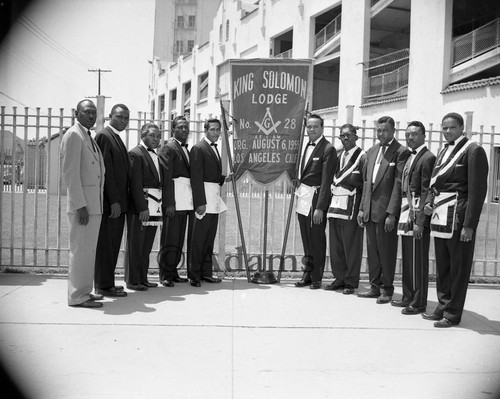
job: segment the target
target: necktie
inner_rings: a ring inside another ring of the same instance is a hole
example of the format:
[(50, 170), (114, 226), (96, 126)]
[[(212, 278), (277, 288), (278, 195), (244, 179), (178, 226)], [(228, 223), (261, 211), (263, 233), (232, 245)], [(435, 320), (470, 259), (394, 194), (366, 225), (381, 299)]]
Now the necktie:
[(342, 154), (341, 169), (343, 169), (345, 167), (347, 155), (348, 155), (348, 151), (344, 151)]
[(94, 152), (96, 152), (95, 146), (91, 136), (91, 133), (89, 129), (87, 132), (89, 136), (92, 146)]
[(382, 145), (380, 150), (379, 155), (377, 159), (377, 164), (380, 164), (383, 157), (385, 153), (387, 146)]

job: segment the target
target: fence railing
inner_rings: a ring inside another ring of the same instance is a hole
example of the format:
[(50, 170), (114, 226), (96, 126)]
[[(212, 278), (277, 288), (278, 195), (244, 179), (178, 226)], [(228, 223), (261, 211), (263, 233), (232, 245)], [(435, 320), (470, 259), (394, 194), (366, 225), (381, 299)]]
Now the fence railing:
[(315, 44), (316, 42), (315, 50), (319, 49), (322, 46), (335, 36), (340, 33), (341, 29), (341, 13), (337, 16), (315, 35)]
[[(13, 132), (26, 143), (30, 140), (45, 144), (34, 149), (38, 160), (42, 151), (46, 154), (45, 163), (34, 162), (34, 176), (45, 175), (44, 185), (29, 186), (23, 182), (7, 182), (0, 191), (0, 259), (2, 268), (17, 267), (40, 271), (65, 271), (68, 260), (68, 224), (66, 218), (66, 196), (60, 173), (59, 152), (60, 133), (74, 122), (73, 116), (64, 115), (63, 109), (58, 115), (36, 113), (19, 115), (14, 112), (7, 114), (2, 108), (0, 130)], [(286, 181), (266, 188), (247, 179), (237, 183), (250, 268), (257, 270), (263, 262), (262, 256), (263, 248), (267, 247), (266, 259), (268, 267), (278, 268), (291, 189)], [(492, 127), (490, 133), (482, 129), (471, 137), (484, 147), (490, 159), (490, 187), (478, 230), (473, 275), (477, 277), (500, 277), (499, 265), (500, 261), (500, 216), (498, 198), (500, 190), (500, 134)], [(223, 186), (223, 195), (226, 199), (228, 211), (221, 216), (216, 244), (216, 263), (221, 270), (243, 271), (244, 264), (231, 185), (227, 184)], [(285, 271), (300, 271), (303, 251), (297, 219), (293, 216), (285, 254)], [(125, 145), (130, 149), (138, 143), (140, 127), (151, 119), (149, 112), (130, 120), (129, 126), (122, 136)], [(363, 121), (358, 131), (359, 138), (358, 145), (366, 150), (373, 146), (377, 141), (374, 123)], [(441, 132), (430, 123), (427, 128), (427, 145), (435, 154), (444, 144)], [(1, 135), (0, 167), (3, 175), (11, 165), (7, 158), (8, 141), (15, 142), (12, 136), (6, 140), (6, 134)], [(334, 121), (326, 121), (324, 136), (340, 149), (341, 144), (338, 138), (339, 128)], [(203, 121), (191, 121), (191, 133), (188, 141), (190, 145), (202, 138)], [(263, 236), (263, 210), (265, 205), (266, 189), (268, 193), (268, 216), (269, 220), (267, 237)], [(170, 122), (166, 120), (153, 120), (160, 126), (164, 140), (169, 136)], [(159, 235), (158, 233), (151, 257), (151, 270), (157, 270), (156, 258), (159, 248)], [(397, 125), (397, 138), (404, 144), (404, 128)], [(434, 254), (431, 246), (431, 273), (435, 273)], [(124, 244), (119, 259), (118, 268), (123, 268)], [(367, 273), (365, 249), (362, 272)], [(17, 148), (9, 154), (15, 159)], [(397, 273), (402, 272), (399, 259)], [(331, 269), (327, 260), (327, 273)], [(27, 156), (24, 152), (23, 156), (26, 164)]]
[(293, 49), (290, 49), (288, 50), (273, 56), (273, 58), (284, 59), (292, 58), (292, 55)]
[(468, 33), (453, 39), (452, 48), (453, 49), (452, 62), (453, 66), (456, 66), (464, 62), (472, 59), (476, 57), (500, 46), (500, 17)]

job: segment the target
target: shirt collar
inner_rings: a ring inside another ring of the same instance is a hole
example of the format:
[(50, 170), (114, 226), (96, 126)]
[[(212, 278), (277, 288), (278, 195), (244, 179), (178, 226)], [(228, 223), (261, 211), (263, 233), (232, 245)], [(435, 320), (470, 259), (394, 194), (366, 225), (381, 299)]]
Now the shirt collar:
[(120, 132), (112, 126), (108, 124), (108, 126), (111, 130), (112, 129), (113, 132), (119, 135)]
[(423, 144), (420, 146), (416, 149), (415, 148), (416, 153), (415, 155), (417, 154), (425, 148), (427, 147), (425, 146), (427, 145)]

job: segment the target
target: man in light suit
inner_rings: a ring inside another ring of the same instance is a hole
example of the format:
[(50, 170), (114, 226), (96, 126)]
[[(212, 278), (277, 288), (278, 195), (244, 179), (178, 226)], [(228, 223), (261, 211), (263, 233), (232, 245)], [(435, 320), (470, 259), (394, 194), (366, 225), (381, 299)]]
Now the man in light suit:
[(393, 283), (396, 265), (398, 240), (397, 231), (397, 225), (401, 207), (401, 177), (404, 166), (410, 152), (395, 139), (395, 124), (393, 118), (385, 116), (378, 119), (376, 128), (379, 144), (374, 145), (367, 153), (366, 168), (364, 176), (363, 194), (357, 219), (360, 226), (364, 226), (366, 234), (370, 289), (362, 293), (358, 293), (358, 297), (367, 298), (377, 298), (377, 303), (382, 304), (391, 302), (394, 289)]
[(155, 149), (160, 145), (161, 134), (157, 125), (151, 123), (147, 123), (141, 127), (141, 142), (129, 152), (131, 163), (130, 197), (127, 215), (127, 245), (125, 255), (125, 279), (128, 289), (139, 291), (143, 291), (159, 285), (148, 281), (149, 260), (157, 229), (157, 226), (161, 224), (161, 214), (150, 214), (150, 202), (161, 210), (161, 201), (163, 197), (162, 183), (164, 179), (163, 172), (164, 168), (161, 164)]
[(331, 266), (335, 281), (323, 289), (332, 291), (343, 290), (343, 294), (349, 295), (354, 293), (354, 289), (358, 289), (363, 248), (363, 229), (358, 225), (357, 220), (363, 185), (363, 176), (366, 154), (356, 143), (358, 138), (356, 128), (351, 124), (344, 124), (340, 130), (340, 139), (343, 145), (343, 150), (339, 158), (332, 183), (332, 198), (329, 210), (327, 214), (329, 221), (330, 257)]
[(95, 267), (95, 284), (97, 293), (111, 297), (123, 297), (127, 295), (122, 286), (115, 286), (115, 271), (120, 249), (128, 204), (130, 171), (130, 162), (127, 149), (119, 135), (127, 127), (129, 120), (129, 110), (124, 104), (117, 104), (111, 109), (109, 125), (96, 135), (96, 140), (102, 152), (106, 168), (104, 191), (104, 210), (99, 233)]
[[(434, 326), (438, 328), (446, 328), (460, 324), (466, 297), (467, 289), (473, 261), (476, 232), (487, 191), (488, 162), (484, 149), (476, 143), (470, 141), (464, 134), (464, 122), (462, 116), (456, 113), (449, 113), (442, 118), (442, 133), (447, 142), (444, 148), (439, 152), (430, 183), (430, 190), (425, 208), (426, 214), (431, 214), (431, 236), (435, 235), (434, 239), (436, 260), (437, 287), (438, 307), (431, 313), (423, 313), (422, 318), (435, 321)], [(444, 197), (450, 197), (456, 204), (449, 206), (446, 212), (454, 210), (455, 215), (446, 226), (450, 228), (449, 235), (445, 238), (438, 233), (443, 233), (442, 226), (437, 223), (436, 219), (439, 203), (444, 202)]]
[(217, 143), (221, 132), (221, 122), (217, 119), (208, 119), (204, 125), (205, 137), (193, 147), (190, 153), (191, 177), (191, 184), (193, 195), (193, 203), (196, 215), (193, 225), (193, 231), (191, 247), (190, 279), (192, 286), (201, 287), (200, 280), (212, 283), (220, 283), (222, 279), (213, 277), (213, 266), (212, 262), (214, 245), (218, 224), (219, 213), (225, 210), (222, 206), (220, 195), (220, 187), (224, 183), (225, 177), (222, 173), (222, 165)]
[(320, 289), (321, 285), (326, 257), (326, 214), (330, 203), (331, 185), (337, 160), (337, 155), (335, 149), (329, 141), (323, 136), (324, 122), (320, 115), (310, 114), (307, 119), (306, 126), (309, 141), (304, 148), (300, 166), (300, 185), (296, 192), (299, 197), (297, 204), (297, 211), (304, 251), (303, 261), (305, 265), (303, 276), (300, 281), (296, 282), (294, 286), (301, 287), (310, 286), (310, 289)]
[[(402, 285), (403, 295), (401, 300), (392, 300), (391, 305), (403, 308), (401, 312), (405, 315), (412, 315), (425, 312), (427, 303), (429, 260), (429, 248), (430, 240), (429, 217), (425, 215), (423, 211), (429, 188), (430, 180), (436, 157), (425, 147), (425, 126), (419, 121), (411, 121), (408, 126), (405, 133), (407, 146), (412, 150), (403, 170), (402, 183), (402, 205), (405, 204), (405, 209), (402, 213), (397, 234), (401, 234), (402, 254)], [(407, 235), (409, 230), (411, 235)]]
[(193, 212), (192, 196), (190, 184), (190, 169), (188, 145), (186, 141), (189, 135), (189, 121), (183, 116), (177, 116), (172, 122), (173, 136), (159, 149), (158, 154), (165, 166), (165, 179), (163, 183), (166, 187), (166, 197), (163, 206), (163, 223), (160, 241), (160, 251), (158, 255), (159, 271), (159, 276), (161, 284), (166, 287), (173, 287), (175, 283), (183, 283), (189, 280), (179, 276), (177, 267), (182, 258), (182, 250), (184, 245), (186, 229), (189, 220), (187, 250), (189, 255), (191, 235), (191, 220)]
[(91, 294), (93, 286), (93, 277), (97, 240), (103, 207), (103, 192), (105, 168), (102, 156), (99, 148), (90, 135), (90, 129), (96, 121), (96, 108), (91, 100), (83, 100), (78, 103), (75, 113), (77, 121), (63, 136), (61, 143), (62, 176), (67, 187), (67, 212), (69, 227), (68, 304), (75, 307), (96, 308), (102, 307), (102, 303), (94, 301), (103, 297)]

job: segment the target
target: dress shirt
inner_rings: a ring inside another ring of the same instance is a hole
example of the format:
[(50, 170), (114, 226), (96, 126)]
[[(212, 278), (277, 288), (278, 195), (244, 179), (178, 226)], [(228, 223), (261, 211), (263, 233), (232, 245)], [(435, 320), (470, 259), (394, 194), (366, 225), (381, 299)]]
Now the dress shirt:
[(375, 183), (376, 177), (378, 173), (379, 167), (386, 150), (392, 143), (394, 139), (392, 139), (387, 145), (383, 146), (381, 145), (379, 149), (374, 167), (372, 178), (372, 183)]
[(461, 136), (455, 140), (453, 144), (447, 144), (445, 145), (446, 149), (444, 155), (441, 160), (440, 163), (441, 164), (445, 163), (448, 159), (453, 151), (456, 145), (463, 140), (465, 136), (461, 135), (463, 136)]
[(156, 169), (160, 178), (160, 183), (161, 181), (161, 177), (159, 165), (158, 156), (155, 149), (149, 149), (141, 139), (139, 145), (147, 149), (149, 154), (150, 155), (152, 159)]
[(218, 143), (216, 142), (212, 143), (207, 137), (202, 138), (209, 144), (211, 148), (214, 152), (219, 160), (220, 161), (221, 159), (220, 154), (217, 147), (218, 145)]
[(184, 143), (184, 144), (174, 137), (174, 140), (180, 145), (182, 149), (185, 154), (188, 161), (189, 164), (189, 152), (187, 148), (187, 144)]

